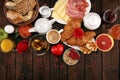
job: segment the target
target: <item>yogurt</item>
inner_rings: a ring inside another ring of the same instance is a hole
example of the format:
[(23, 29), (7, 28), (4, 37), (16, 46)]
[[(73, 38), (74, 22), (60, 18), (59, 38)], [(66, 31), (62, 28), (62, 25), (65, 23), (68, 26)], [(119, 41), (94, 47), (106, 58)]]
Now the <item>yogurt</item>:
[(96, 29), (100, 26), (101, 22), (101, 18), (100, 17), (97, 13), (91, 12), (92, 13), (88, 13), (87, 16), (86, 14), (83, 20), (84, 21), (84, 25), (87, 29), (91, 30), (95, 30)]
[(14, 27), (11, 25), (6, 25), (4, 28), (5, 32), (9, 34), (12, 34), (14, 31)]

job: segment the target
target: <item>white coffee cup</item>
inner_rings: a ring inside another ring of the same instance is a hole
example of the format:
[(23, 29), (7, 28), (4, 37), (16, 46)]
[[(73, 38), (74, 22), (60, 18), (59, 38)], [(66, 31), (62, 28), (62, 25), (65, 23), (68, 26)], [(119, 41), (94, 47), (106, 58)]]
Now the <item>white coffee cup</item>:
[(52, 29), (48, 31), (46, 35), (46, 37), (47, 41), (51, 44), (55, 44), (59, 42), (61, 38), (61, 34), (60, 34), (63, 30), (62, 29), (59, 31), (55, 29)]
[(43, 6), (39, 8), (39, 12), (43, 18), (47, 18), (50, 17), (51, 13), (51, 12), (53, 9), (54, 8), (50, 8), (47, 6)]

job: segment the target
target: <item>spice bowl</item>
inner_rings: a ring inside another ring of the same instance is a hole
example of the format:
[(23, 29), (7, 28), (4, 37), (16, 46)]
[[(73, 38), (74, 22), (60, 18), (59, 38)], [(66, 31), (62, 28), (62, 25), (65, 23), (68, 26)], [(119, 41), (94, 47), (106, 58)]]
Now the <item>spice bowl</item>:
[(29, 41), (29, 48), (32, 53), (39, 56), (46, 54), (48, 52), (50, 45), (47, 41), (44, 35), (37, 34), (33, 36)]

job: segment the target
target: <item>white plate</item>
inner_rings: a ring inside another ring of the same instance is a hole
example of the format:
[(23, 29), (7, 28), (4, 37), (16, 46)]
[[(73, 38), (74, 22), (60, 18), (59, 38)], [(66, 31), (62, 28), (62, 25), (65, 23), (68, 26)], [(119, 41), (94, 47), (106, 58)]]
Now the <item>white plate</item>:
[(85, 15), (89, 13), (91, 9), (91, 4), (90, 0), (86, 0), (86, 1), (88, 4), (89, 5), (86, 9)]
[[(68, 46), (77, 50), (81, 51), (80, 47), (78, 46), (72, 46), (68, 44), (65, 42), (63, 42), (64, 44)], [(94, 42), (95, 42), (95, 39), (94, 38), (90, 39)]]
[[(91, 9), (91, 4), (90, 0), (86, 0), (86, 1), (88, 4), (89, 5), (86, 9), (85, 15), (89, 13)], [(57, 22), (61, 24), (66, 24), (68, 23), (63, 20), (52, 17), (55, 19), (56, 19)], [(54, 11), (54, 8), (53, 9)]]
[(61, 24), (68, 24), (66, 22), (60, 19), (53, 18), (57, 21), (55, 22), (57, 22)]

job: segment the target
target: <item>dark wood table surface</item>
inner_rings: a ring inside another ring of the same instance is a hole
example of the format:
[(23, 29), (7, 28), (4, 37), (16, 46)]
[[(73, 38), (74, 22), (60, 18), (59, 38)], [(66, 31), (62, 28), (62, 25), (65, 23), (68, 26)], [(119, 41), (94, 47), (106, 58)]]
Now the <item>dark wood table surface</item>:
[[(20, 55), (16, 52), (11, 52), (6, 54), (2, 53), (0, 53), (0, 80), (120, 80), (119, 74), (120, 72), (120, 43), (119, 41), (115, 41), (115, 44), (112, 50), (108, 52), (104, 53), (99, 51), (91, 53), (90, 55), (85, 55), (80, 52), (81, 58), (81, 59), (78, 64), (77, 64), (73, 66), (68, 66), (63, 62), (62, 57), (59, 57), (52, 55), (50, 51), (46, 54), (42, 56), (38, 56), (34, 55), (29, 51)], [(113, 9), (117, 7), (116, 6), (120, 5), (120, 0), (91, 0), (92, 6), (91, 11), (94, 12), (95, 12), (102, 16), (102, 14), (105, 10), (109, 9)], [(108, 29), (113, 25), (119, 23), (120, 23), (120, 14), (118, 11), (118, 17), (116, 22), (112, 24), (106, 24), (102, 23), (99, 29), (96, 30), (97, 35), (104, 32), (105, 33), (107, 32), (107, 28)], [(4, 0), (0, 0), (0, 27), (4, 27), (6, 24), (10, 24), (6, 18), (3, 12), (3, 10)], [(45, 4), (49, 6), (49, 7), (53, 7), (55, 3), (58, 0), (39, 0), (40, 7), (41, 6)], [(56, 23), (54, 23), (53, 28), (59, 29), (64, 27), (63, 26), (63, 25)], [(65, 48), (68, 48), (66, 45)]]

